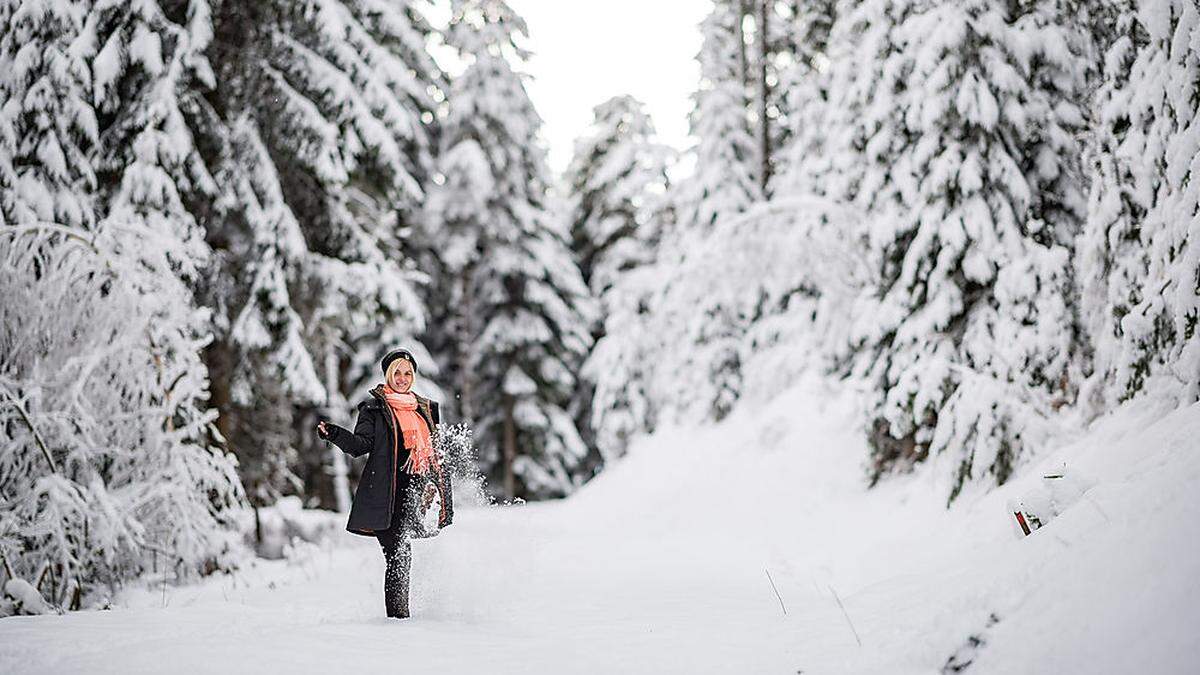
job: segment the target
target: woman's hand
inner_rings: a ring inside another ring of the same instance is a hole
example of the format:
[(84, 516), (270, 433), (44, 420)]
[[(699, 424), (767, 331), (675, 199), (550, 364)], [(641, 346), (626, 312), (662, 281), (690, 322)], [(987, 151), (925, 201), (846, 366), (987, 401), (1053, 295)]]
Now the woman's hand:
[(332, 430), (326, 420), (321, 420), (316, 427), (318, 436), (324, 440), (329, 440), (332, 434)]

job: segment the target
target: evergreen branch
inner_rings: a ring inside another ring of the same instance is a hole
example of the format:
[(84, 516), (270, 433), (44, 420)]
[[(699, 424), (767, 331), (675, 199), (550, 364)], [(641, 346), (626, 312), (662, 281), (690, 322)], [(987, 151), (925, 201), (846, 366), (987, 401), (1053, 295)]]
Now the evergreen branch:
[(96, 254), (101, 254), (100, 250), (95, 243), (95, 237), (88, 238), (78, 229), (47, 221), (0, 227), (0, 235), (8, 235), (15, 238), (23, 234), (42, 232), (48, 232), (60, 234), (70, 239), (76, 240), (84, 244)]

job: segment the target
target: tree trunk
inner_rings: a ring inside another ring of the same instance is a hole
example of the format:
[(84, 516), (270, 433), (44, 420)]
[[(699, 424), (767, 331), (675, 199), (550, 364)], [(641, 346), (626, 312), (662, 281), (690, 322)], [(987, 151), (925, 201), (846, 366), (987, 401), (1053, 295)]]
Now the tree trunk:
[[(337, 511), (344, 514), (349, 513), (351, 504), (351, 497), (347, 474), (347, 463), (343, 453), (334, 443), (329, 443), (330, 460), (333, 474), (332, 479)], [(338, 362), (334, 340), (330, 339), (327, 346), (325, 357), (326, 383), (326, 414), (332, 416), (335, 410), (341, 410), (346, 407), (342, 404), (337, 372)]]
[(504, 394), (503, 455), (503, 483), (506, 498), (510, 501), (515, 497), (515, 477), (513, 466), (516, 456), (516, 432), (514, 414), (514, 401), (512, 395)]
[(454, 343), (459, 377), (459, 412), (462, 422), (472, 426), (475, 418), (474, 401), (474, 386), (472, 364), (472, 346), (477, 335), (474, 324), (475, 311), (473, 290), (471, 281), (472, 269), (468, 267), (461, 272), (459, 279), (461, 301), (455, 311), (458, 330), (451, 337)]
[(767, 197), (767, 189), (771, 174), (771, 158), (772, 154), (768, 113), (768, 106), (770, 90), (768, 80), (768, 60), (770, 56), (769, 33), (769, 7), (771, 0), (756, 0), (759, 47), (759, 71), (758, 75), (760, 150), (760, 187), (763, 197)]
[(233, 451), (230, 442), (233, 436), (232, 422), (230, 412), (232, 404), (231, 390), (229, 385), (231, 368), (229, 366), (230, 359), (225, 345), (218, 341), (213, 341), (203, 352), (202, 356), (210, 376), (210, 405), (217, 410), (218, 415), (215, 422), (218, 431), (222, 437), (227, 450)]

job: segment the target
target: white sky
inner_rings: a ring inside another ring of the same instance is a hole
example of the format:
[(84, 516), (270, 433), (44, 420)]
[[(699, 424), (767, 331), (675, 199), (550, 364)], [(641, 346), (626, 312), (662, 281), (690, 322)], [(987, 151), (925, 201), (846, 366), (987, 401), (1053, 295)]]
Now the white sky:
[(691, 108), (690, 94), (696, 89), (700, 73), (695, 57), (700, 47), (699, 24), (711, 6), (710, 0), (508, 0), (510, 6), (526, 20), (530, 32), (528, 45), (535, 54), (524, 69), (534, 78), (529, 84), (530, 95), (545, 123), (543, 134), (548, 145), (552, 170), (560, 173), (569, 161), (574, 139), (585, 131), (593, 118), (592, 107), (613, 96), (628, 93), (644, 103), (662, 141), (681, 150), (688, 145), (687, 116)]

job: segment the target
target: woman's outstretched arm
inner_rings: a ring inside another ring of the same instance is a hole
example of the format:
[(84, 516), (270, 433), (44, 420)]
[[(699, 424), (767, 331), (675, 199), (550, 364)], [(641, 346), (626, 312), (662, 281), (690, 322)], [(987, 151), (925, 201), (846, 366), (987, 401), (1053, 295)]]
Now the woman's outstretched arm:
[(364, 404), (359, 404), (357, 418), (353, 432), (337, 425), (327, 422), (321, 422), (328, 434), (321, 437), (332, 442), (344, 452), (356, 457), (369, 453), (372, 449), (374, 444), (375, 424), (375, 416), (368, 411)]

